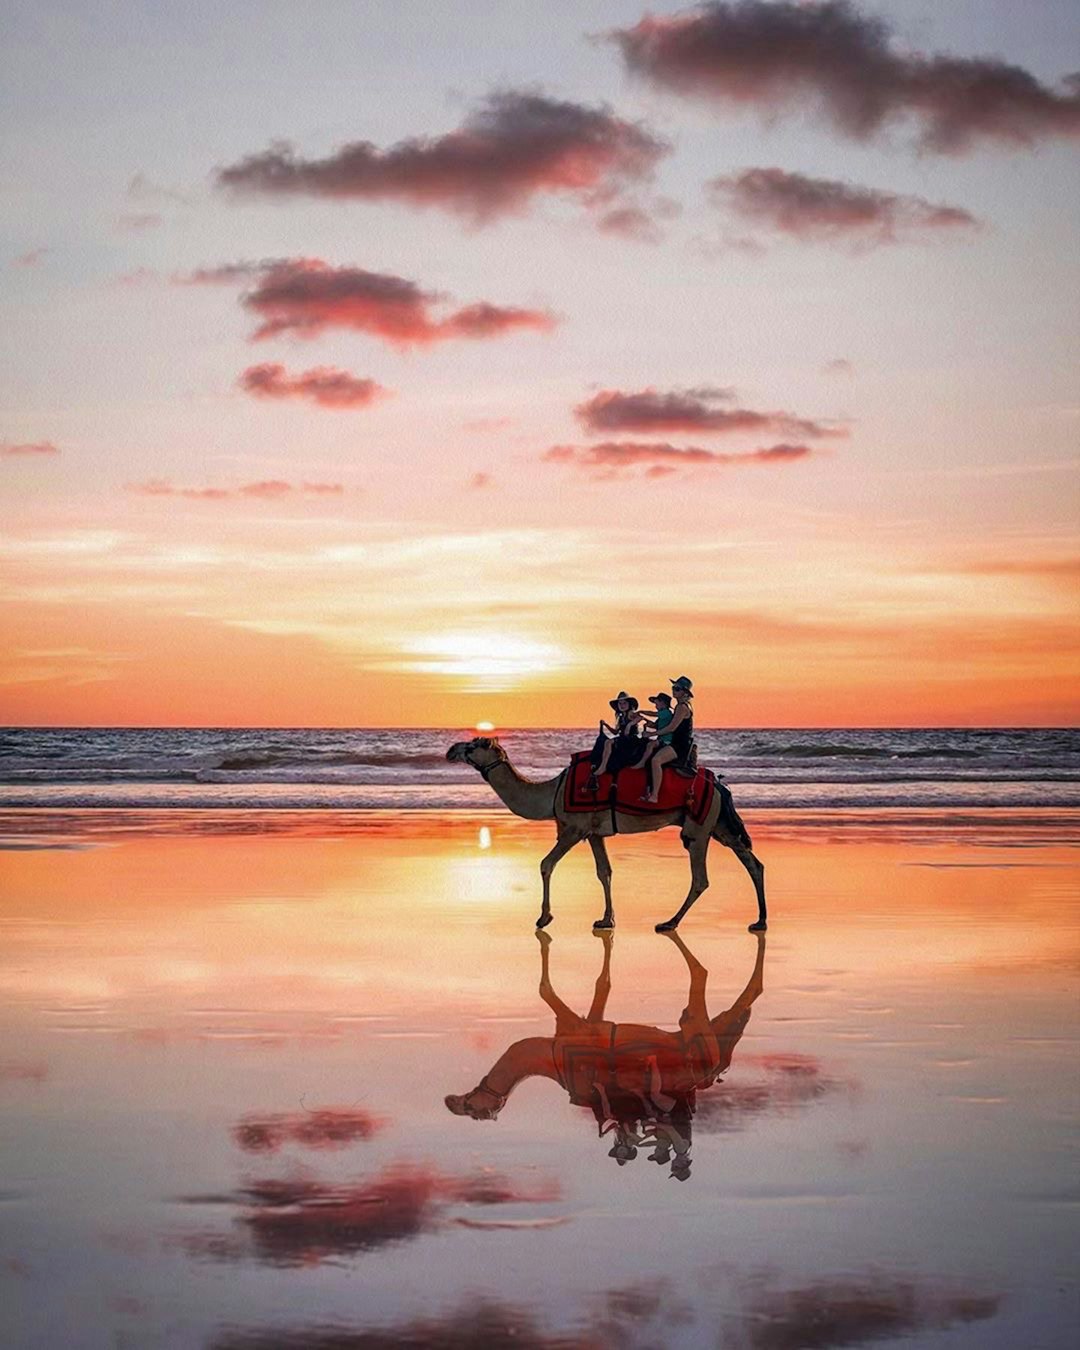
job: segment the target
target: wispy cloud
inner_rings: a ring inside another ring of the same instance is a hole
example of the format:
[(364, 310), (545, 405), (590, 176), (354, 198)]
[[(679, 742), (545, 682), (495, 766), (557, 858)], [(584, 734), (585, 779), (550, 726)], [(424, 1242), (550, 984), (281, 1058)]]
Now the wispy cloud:
[(127, 490), (137, 495), (152, 497), (177, 497), (190, 500), (215, 501), (246, 498), (264, 500), (276, 500), (295, 494), (305, 494), (318, 496), (339, 495), (345, 491), (341, 483), (302, 482), (296, 484), (281, 480), (264, 480), (247, 483), (231, 488), (212, 486), (185, 487), (175, 485), (165, 480), (149, 480), (127, 485)]
[(899, 194), (840, 181), (812, 177), (775, 168), (749, 168), (736, 174), (714, 178), (706, 187), (714, 201), (737, 217), (775, 235), (811, 242), (837, 242), (865, 248), (904, 242), (908, 240), (973, 232), (980, 224), (971, 213), (959, 207), (932, 203), (919, 196)]
[(559, 445), (551, 447), (542, 457), (545, 462), (567, 465), (603, 474), (641, 467), (649, 477), (662, 477), (680, 470), (702, 466), (731, 466), (788, 463), (803, 459), (814, 453), (808, 445), (784, 443), (740, 453), (719, 452), (695, 446), (679, 447), (663, 442), (603, 442), (585, 446)]
[(709, 387), (665, 392), (648, 389), (631, 393), (614, 390), (602, 390), (574, 408), (575, 416), (589, 432), (730, 434), (735, 433), (771, 433), (798, 438), (844, 437), (848, 434), (844, 428), (778, 411), (760, 411), (739, 407), (715, 406), (731, 402), (735, 394), (729, 389)]
[(9, 442), (0, 443), (0, 456), (9, 457), (25, 457), (30, 458), (44, 456), (53, 456), (60, 453), (59, 449), (53, 442), (43, 441), (41, 442), (13, 443)]

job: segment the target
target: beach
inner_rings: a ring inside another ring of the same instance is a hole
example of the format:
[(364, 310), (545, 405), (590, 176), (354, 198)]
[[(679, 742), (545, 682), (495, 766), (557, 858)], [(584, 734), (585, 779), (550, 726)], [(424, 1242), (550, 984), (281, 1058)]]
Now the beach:
[[(652, 929), (686, 894), (686, 862), (675, 831), (611, 841), (616, 915), (606, 1019), (674, 1030), (687, 1000), (689, 960), (706, 968), (709, 1016), (728, 1010), (761, 975), (721, 1080), (696, 1092), (690, 1173), (681, 1180), (643, 1149), (621, 1166), (593, 1116), (548, 1077), (525, 1078), (493, 1121), (451, 1115), (442, 1099), (475, 1087), (513, 1041), (552, 1036), (556, 1019), (540, 996), (539, 865), (553, 829), (488, 810), (6, 809), (0, 817), (3, 943), (0, 1060), (4, 1150), (1, 1340), (22, 1346), (271, 1346), (792, 1347), (899, 1343), (951, 1347), (1066, 1347), (1077, 1320), (1075, 1155), (1078, 925), (1074, 809), (935, 810), (760, 810), (746, 815), (769, 882), (770, 924), (759, 968), (752, 886), (736, 859), (713, 846), (709, 889), (679, 929), (688, 954)], [(554, 873), (550, 987), (575, 1012), (589, 1008), (605, 951), (590, 925), (603, 906), (590, 854), (578, 849)]]

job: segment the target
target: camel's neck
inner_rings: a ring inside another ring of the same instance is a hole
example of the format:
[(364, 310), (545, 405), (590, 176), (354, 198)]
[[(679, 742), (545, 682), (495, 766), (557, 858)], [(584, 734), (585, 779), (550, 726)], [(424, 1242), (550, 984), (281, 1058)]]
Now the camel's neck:
[(548, 820), (554, 817), (554, 800), (558, 778), (540, 782), (532, 782), (521, 778), (509, 762), (505, 760), (494, 766), (489, 775), (489, 784), (507, 807), (518, 817), (533, 820)]
[(556, 1078), (551, 1037), (529, 1037), (516, 1042), (509, 1047), (485, 1076), (487, 1084), (502, 1096), (508, 1096), (515, 1086), (524, 1078), (537, 1075)]

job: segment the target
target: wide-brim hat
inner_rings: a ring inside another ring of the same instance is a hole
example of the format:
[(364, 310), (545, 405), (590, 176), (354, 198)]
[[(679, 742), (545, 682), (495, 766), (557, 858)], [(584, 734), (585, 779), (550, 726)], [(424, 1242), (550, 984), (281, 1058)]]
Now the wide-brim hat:
[(671, 678), (670, 682), (673, 688), (681, 688), (692, 694), (693, 684), (692, 680), (684, 675), (675, 678)]
[(631, 710), (637, 710), (639, 706), (639, 702), (636, 698), (629, 695), (624, 691), (620, 691), (620, 693), (613, 699), (609, 701), (609, 705), (614, 711), (618, 711), (618, 703), (625, 700), (630, 706)]
[(656, 694), (648, 696), (647, 701), (657, 703), (662, 701), (667, 703), (671, 703), (671, 696), (666, 693), (660, 692)]

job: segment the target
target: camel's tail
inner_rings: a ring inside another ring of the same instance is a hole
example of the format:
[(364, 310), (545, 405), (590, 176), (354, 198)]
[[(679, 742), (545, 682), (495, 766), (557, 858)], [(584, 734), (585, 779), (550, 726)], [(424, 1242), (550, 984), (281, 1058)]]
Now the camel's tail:
[(752, 849), (752, 841), (744, 823), (734, 805), (731, 791), (723, 784), (717, 781), (716, 790), (720, 796), (721, 806), (717, 824), (722, 826), (748, 849)]

